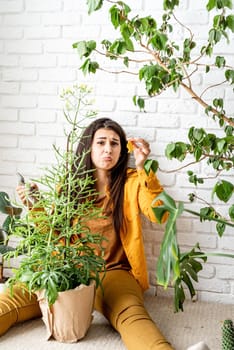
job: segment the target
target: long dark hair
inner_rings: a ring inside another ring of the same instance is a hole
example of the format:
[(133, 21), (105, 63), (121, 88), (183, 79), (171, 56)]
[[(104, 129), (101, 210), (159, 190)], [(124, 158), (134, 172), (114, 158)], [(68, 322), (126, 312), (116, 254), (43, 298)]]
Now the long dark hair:
[[(107, 203), (105, 209), (106, 212), (112, 212), (112, 218), (115, 231), (119, 234), (121, 228), (123, 224), (123, 210), (124, 188), (126, 177), (129, 156), (127, 146), (127, 141), (125, 132), (119, 124), (111, 119), (107, 118), (99, 118), (91, 123), (84, 131), (82, 135), (76, 151), (77, 160), (78, 162), (82, 154), (84, 157), (82, 163), (84, 168), (84, 172), (89, 171), (94, 168), (91, 158), (91, 147), (94, 135), (98, 129), (102, 128), (109, 129), (114, 131), (120, 137), (121, 151), (119, 159), (117, 163), (114, 168), (110, 172), (110, 180), (109, 184), (110, 198)], [(74, 164), (74, 169), (76, 169), (78, 165)]]

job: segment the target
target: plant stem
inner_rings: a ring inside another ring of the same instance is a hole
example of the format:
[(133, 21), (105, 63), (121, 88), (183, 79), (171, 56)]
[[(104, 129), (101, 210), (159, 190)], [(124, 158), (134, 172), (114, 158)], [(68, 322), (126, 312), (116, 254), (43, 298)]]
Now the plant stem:
[[(208, 220), (213, 221), (220, 223), (222, 223), (232, 227), (234, 227), (234, 224), (230, 223), (231, 222), (227, 222), (223, 220), (215, 218), (207, 218)], [(201, 215), (197, 212), (184, 208), (184, 212), (185, 211), (191, 214), (192, 214), (201, 218)]]

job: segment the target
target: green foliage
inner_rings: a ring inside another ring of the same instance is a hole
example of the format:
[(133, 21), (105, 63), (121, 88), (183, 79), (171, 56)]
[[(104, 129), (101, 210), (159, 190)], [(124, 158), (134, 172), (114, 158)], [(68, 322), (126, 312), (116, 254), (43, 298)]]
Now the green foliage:
[[(183, 304), (185, 300), (184, 284), (188, 287), (191, 297), (195, 296), (195, 291), (191, 280), (198, 281), (198, 273), (202, 268), (202, 264), (196, 259), (200, 259), (206, 262), (206, 256), (198, 250), (199, 246), (197, 245), (189, 252), (181, 254), (177, 240), (176, 225), (176, 221), (183, 211), (184, 209), (183, 203), (179, 202), (177, 206), (175, 202), (166, 192), (163, 192), (157, 196), (152, 204), (152, 208), (158, 221), (161, 222), (164, 215), (167, 213), (169, 214), (165, 229), (164, 238), (161, 244), (160, 253), (157, 264), (157, 268), (156, 272), (158, 284), (163, 286), (166, 289), (171, 281), (174, 288), (174, 299), (175, 311), (183, 310)], [(164, 203), (160, 206), (154, 207), (154, 202), (160, 200)]]
[(234, 191), (234, 187), (233, 184), (227, 181), (223, 180), (219, 181), (221, 182), (216, 183), (213, 190), (213, 194), (215, 193), (220, 200), (226, 203), (227, 202), (229, 201), (232, 196)]
[[(102, 247), (103, 237), (98, 234), (92, 234), (87, 225), (87, 221), (101, 216), (100, 210), (95, 208), (94, 203), (97, 193), (91, 189), (94, 181), (91, 172), (85, 172), (83, 164), (83, 155), (78, 157), (74, 152), (82, 130), (82, 123), (85, 119), (94, 116), (95, 112), (86, 109), (89, 104), (87, 87), (83, 86), (66, 91), (63, 96), (66, 108), (64, 114), (71, 129), (67, 136), (67, 146), (64, 152), (54, 146), (56, 160), (55, 164), (45, 170), (44, 174), (40, 179), (35, 181), (41, 187), (40, 194), (34, 204), (33, 208), (20, 219), (20, 224), (16, 233), (23, 236), (15, 251), (6, 254), (6, 258), (16, 257), (23, 253), (24, 257), (14, 275), (8, 281), (8, 285), (12, 286), (17, 282), (23, 283), (31, 293), (44, 289), (49, 304), (53, 304), (57, 298), (58, 292), (73, 288), (82, 283), (88, 285), (91, 280), (95, 280), (98, 287), (100, 280), (99, 273), (104, 270), (105, 265), (102, 256), (97, 254), (96, 250), (103, 251)], [(83, 199), (77, 203), (77, 198)], [(75, 172), (74, 164), (77, 164)]]
[(92, 40), (90, 41), (80, 41), (76, 43), (73, 44), (73, 48), (76, 48), (78, 53), (80, 57), (88, 57), (92, 52), (92, 51), (96, 49), (96, 42)]
[(7, 216), (2, 225), (3, 230), (4, 230), (9, 234), (11, 233), (12, 227), (17, 224), (17, 220), (19, 219), (21, 212), (22, 214), (22, 209), (21, 207), (17, 207), (12, 204), (8, 194), (5, 192), (0, 192), (0, 212), (4, 213), (2, 214), (7, 214)]
[(186, 144), (182, 142), (175, 142), (177, 143), (172, 142), (166, 146), (165, 155), (170, 159), (175, 158), (179, 160), (179, 161), (183, 161), (185, 159), (187, 151), (188, 151), (189, 145)]
[(92, 12), (97, 10), (100, 9), (103, 4), (103, 0), (86, 0), (86, 2), (88, 6), (88, 12), (89, 14), (92, 13)]
[(144, 169), (147, 175), (149, 175), (151, 169), (154, 173), (158, 170), (159, 163), (158, 165), (158, 162), (155, 160), (151, 159), (147, 159), (144, 164)]

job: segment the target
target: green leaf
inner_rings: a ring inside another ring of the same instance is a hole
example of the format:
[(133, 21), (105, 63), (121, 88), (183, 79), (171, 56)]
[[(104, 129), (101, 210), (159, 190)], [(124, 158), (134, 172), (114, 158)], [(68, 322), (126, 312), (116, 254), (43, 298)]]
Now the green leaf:
[(228, 15), (226, 18), (226, 22), (229, 29), (233, 32), (234, 32), (234, 15)]
[(129, 58), (126, 56), (125, 55), (123, 62), (126, 67), (129, 67)]
[(96, 62), (91, 61), (89, 57), (83, 64), (80, 68), (83, 72), (85, 76), (88, 73), (96, 73), (96, 70), (99, 69), (99, 64)]
[(19, 207), (16, 207), (12, 205), (9, 197), (7, 193), (5, 192), (0, 192), (0, 212), (5, 213), (3, 214), (7, 214), (10, 216), (19, 216), (22, 212), (23, 209)]
[(229, 208), (229, 215), (231, 219), (231, 221), (234, 221), (234, 204), (230, 206), (232, 207)]
[(7, 207), (11, 206), (10, 205), (10, 200), (9, 195), (5, 192), (0, 192), (0, 212), (1, 212), (5, 214), (9, 214), (9, 210), (7, 210)]
[(174, 7), (179, 5), (179, 0), (164, 0), (163, 2), (163, 6), (164, 10), (174, 10)]
[(220, 223), (220, 222), (216, 224), (216, 229), (219, 236), (220, 237), (222, 237), (226, 227), (225, 223)]
[(145, 104), (145, 100), (143, 98), (139, 97), (138, 98), (135, 94), (135, 96), (133, 96), (133, 101), (135, 106), (136, 105), (141, 109), (139, 110), (144, 110)]
[(163, 203), (162, 207), (163, 207), (171, 213), (177, 211), (176, 203), (175, 203), (174, 199), (170, 196), (164, 191), (163, 191), (153, 200), (152, 205), (152, 206), (154, 205), (156, 201), (161, 200)]
[(96, 42), (92, 40), (88, 41), (80, 41), (73, 44), (73, 48), (76, 48), (78, 53), (81, 59), (83, 57), (88, 57), (92, 52), (92, 51), (96, 49)]
[(215, 61), (215, 65), (219, 68), (224, 67), (226, 63), (226, 61), (224, 57), (222, 56), (217, 56)]
[(216, 4), (217, 0), (209, 0), (206, 6), (207, 10), (210, 11), (216, 6)]
[(90, 14), (95, 11), (99, 10), (102, 6), (103, 4), (103, 0), (86, 0), (86, 2), (88, 6), (88, 14)]
[(175, 143), (171, 143), (167, 145), (165, 150), (165, 154), (168, 159), (176, 158), (177, 160), (182, 161), (185, 159), (187, 152), (187, 146), (185, 143), (181, 142), (177, 142)]
[(174, 286), (174, 302), (175, 312), (179, 312), (177, 311), (182, 310), (183, 312), (183, 304), (185, 300), (185, 296), (184, 289), (181, 283), (181, 280), (177, 280), (175, 285)]
[(221, 140), (217, 141), (217, 146), (218, 152), (222, 153), (221, 152), (223, 151), (226, 144), (226, 140), (224, 139), (219, 139)]
[(185, 271), (187, 270), (183, 271), (182, 275), (182, 279), (183, 281), (187, 286), (189, 290), (191, 297), (192, 297), (196, 294), (191, 280), (187, 271)]
[(158, 32), (150, 39), (149, 43), (151, 43), (154, 49), (158, 50), (160, 51), (165, 50), (167, 41), (168, 40), (167, 35), (163, 33)]
[(228, 202), (231, 197), (232, 197), (234, 189), (234, 185), (231, 183), (225, 180), (221, 180), (223, 181), (218, 182), (215, 186), (213, 190), (213, 194), (212, 195), (215, 193), (220, 200), (226, 203), (227, 202)]
[(121, 19), (120, 12), (120, 11), (116, 5), (115, 5), (111, 7), (109, 11), (110, 12), (111, 20), (112, 23), (115, 29), (117, 29), (121, 22), (120, 19)]
[(234, 70), (229, 69), (225, 71), (225, 76), (228, 81), (230, 81), (231, 84), (234, 84)]
[(126, 42), (122, 39), (119, 39), (115, 40), (112, 44), (109, 49), (110, 52), (116, 55), (120, 55), (125, 54), (127, 50), (127, 46)]
[(147, 159), (144, 164), (144, 169), (147, 175), (149, 175), (151, 169), (154, 172), (155, 174), (158, 169), (158, 165), (159, 167), (158, 161), (151, 159)]

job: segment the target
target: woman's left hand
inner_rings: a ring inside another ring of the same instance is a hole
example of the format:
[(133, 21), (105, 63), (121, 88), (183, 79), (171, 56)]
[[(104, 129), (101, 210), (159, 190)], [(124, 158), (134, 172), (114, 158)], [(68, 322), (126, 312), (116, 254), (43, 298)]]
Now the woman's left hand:
[(142, 138), (129, 138), (128, 140), (132, 143), (134, 148), (133, 151), (134, 156), (135, 160), (135, 164), (137, 169), (143, 169), (144, 165), (144, 164), (150, 153), (151, 152), (149, 143)]

